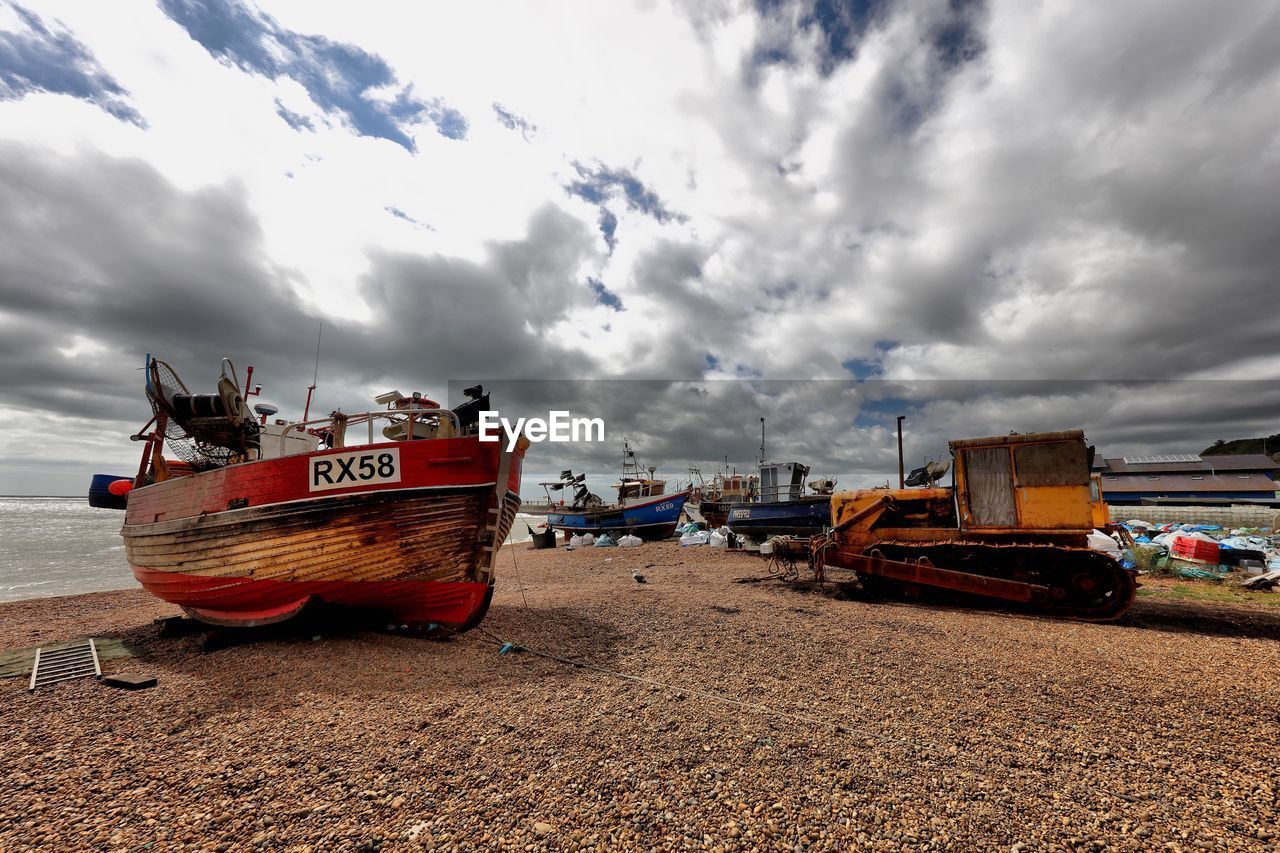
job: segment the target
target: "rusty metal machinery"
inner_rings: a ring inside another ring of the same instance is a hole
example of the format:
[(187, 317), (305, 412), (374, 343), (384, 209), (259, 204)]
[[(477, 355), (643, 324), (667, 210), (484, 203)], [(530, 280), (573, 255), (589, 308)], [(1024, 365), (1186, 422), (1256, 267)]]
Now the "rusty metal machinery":
[(1087, 538), (1093, 527), (1094, 500), (1090, 491), (1089, 453), (1081, 431), (1002, 436), (951, 442), (955, 479), (953, 487), (840, 492), (832, 496), (832, 529), (811, 539), (778, 541), (774, 551), (782, 560), (807, 558), (820, 581), (832, 570), (854, 571), (865, 586), (891, 591), (930, 587), (1021, 603), (1050, 614), (1089, 621), (1114, 621), (1130, 609), (1137, 589), (1136, 576), (1106, 554), (1088, 549)]

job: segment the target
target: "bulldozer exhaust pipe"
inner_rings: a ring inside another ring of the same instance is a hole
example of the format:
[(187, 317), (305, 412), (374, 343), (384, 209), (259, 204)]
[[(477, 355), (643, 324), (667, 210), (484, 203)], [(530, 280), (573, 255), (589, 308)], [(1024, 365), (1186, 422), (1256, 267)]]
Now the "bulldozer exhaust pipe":
[(902, 429), (902, 424), (906, 417), (904, 414), (897, 416), (897, 436), (898, 458), (899, 489), (905, 489), (905, 474), (903, 444)]

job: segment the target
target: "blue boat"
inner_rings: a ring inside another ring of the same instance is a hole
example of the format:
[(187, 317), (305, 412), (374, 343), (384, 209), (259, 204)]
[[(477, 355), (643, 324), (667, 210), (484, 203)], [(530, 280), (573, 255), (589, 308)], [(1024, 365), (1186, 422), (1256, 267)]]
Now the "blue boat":
[[(673, 535), (690, 491), (665, 492), (666, 480), (654, 479), (654, 468), (642, 469), (628, 443), (624, 440), (623, 472), (620, 482), (613, 485), (618, 491), (618, 503), (606, 505), (586, 488), (584, 475), (574, 476), (571, 470), (562, 472), (560, 481), (542, 484), (552, 507), (547, 514), (546, 526), (565, 531), (566, 535), (609, 532), (619, 535), (631, 534), (649, 541), (667, 539)], [(558, 504), (551, 491), (568, 491), (574, 495), (567, 507), (562, 499)]]
[(766, 503), (755, 502), (729, 504), (727, 524), (732, 531), (759, 543), (775, 535), (807, 536), (819, 533), (831, 525), (831, 496), (809, 496), (790, 501)]
[(759, 543), (775, 535), (808, 536), (822, 532), (831, 525), (831, 499), (829, 491), (834, 488), (834, 480), (815, 481), (823, 486), (824, 493), (806, 496), (803, 491), (810, 468), (799, 463), (762, 463), (760, 465), (760, 491), (755, 501), (728, 504), (726, 523), (733, 532)]
[(570, 534), (591, 532), (594, 536), (604, 532), (634, 535), (649, 541), (667, 539), (673, 535), (689, 493), (683, 492), (664, 494), (626, 505), (550, 512), (547, 516), (547, 525)]

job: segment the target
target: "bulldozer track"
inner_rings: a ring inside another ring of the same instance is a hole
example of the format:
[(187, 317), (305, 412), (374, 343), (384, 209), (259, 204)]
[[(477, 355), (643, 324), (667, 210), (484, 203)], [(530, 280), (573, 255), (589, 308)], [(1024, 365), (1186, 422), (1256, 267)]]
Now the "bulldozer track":
[(1049, 543), (995, 543), (965, 540), (938, 542), (885, 540), (867, 545), (858, 551), (842, 547), (825, 535), (813, 537), (808, 544), (810, 563), (818, 580), (824, 580), (827, 567), (855, 571), (865, 587), (887, 593), (900, 592), (914, 587), (937, 588), (1024, 604), (1046, 615), (1095, 622), (1112, 621), (1124, 615), (1132, 605), (1138, 585), (1135, 576), (1110, 557), (1090, 549)]
[(1138, 587), (1134, 575), (1105, 554), (1085, 548), (1038, 543), (993, 543), (964, 540), (940, 543), (928, 543), (888, 540), (864, 549), (866, 557), (877, 550), (889, 561), (919, 565), (922, 557), (930, 567), (972, 576), (1026, 585), (1031, 590), (1043, 589), (1045, 593), (1028, 595), (1026, 601), (1046, 613), (1086, 621), (1110, 621), (1120, 618), (1132, 605)]

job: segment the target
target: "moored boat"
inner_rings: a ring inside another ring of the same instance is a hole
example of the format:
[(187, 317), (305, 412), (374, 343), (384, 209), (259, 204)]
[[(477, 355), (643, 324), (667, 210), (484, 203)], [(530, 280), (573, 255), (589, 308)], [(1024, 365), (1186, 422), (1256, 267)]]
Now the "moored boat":
[(766, 462), (765, 420), (762, 416), (760, 449), (756, 475), (735, 475), (724, 480), (723, 496), (720, 500), (702, 503), (702, 514), (710, 527), (715, 528), (726, 525), (736, 534), (760, 544), (775, 535), (806, 537), (823, 531), (830, 526), (830, 497), (836, 484), (835, 478), (825, 477), (816, 479), (808, 484), (812, 494), (805, 494), (805, 480), (810, 471), (809, 466), (794, 462)]
[(673, 536), (689, 493), (688, 489), (666, 492), (666, 480), (654, 479), (654, 469), (642, 469), (629, 443), (624, 441), (623, 472), (620, 482), (614, 485), (618, 492), (618, 502), (606, 505), (585, 487), (585, 475), (574, 476), (571, 471), (563, 471), (561, 481), (542, 484), (547, 491), (548, 503), (554, 503), (551, 490), (570, 490), (574, 495), (572, 501), (558, 505), (547, 516), (546, 525), (570, 535), (577, 533), (604, 533), (631, 534), (652, 542)]
[(482, 620), (492, 595), (496, 557), (519, 508), (519, 482), (526, 440), (508, 452), (505, 441), (479, 441), (477, 418), (489, 401), (474, 388), (469, 401), (451, 412), (416, 394), (408, 398), (396, 392), (377, 398), (387, 409), (291, 422), (269, 418), (276, 409), (260, 404), (255, 418), (243, 399), (258, 393), (240, 385), (226, 360), (217, 395), (191, 395), (165, 363), (147, 356), (147, 394), (155, 411), (139, 471), (127, 496), (123, 536), (128, 560), (138, 581), (157, 597), (181, 606), (191, 616), (215, 625), (252, 626), (289, 619), (312, 601), (376, 610), (400, 622), (466, 630)]
[(698, 504), (699, 512), (710, 529), (717, 529), (728, 524), (729, 507), (736, 503), (745, 503), (753, 500), (757, 494), (759, 479), (758, 474), (739, 474), (735, 471), (727, 474), (717, 474), (703, 499)]
[(758, 543), (776, 535), (806, 536), (821, 532), (830, 525), (830, 493), (806, 496), (804, 481), (809, 472), (809, 466), (794, 462), (778, 463), (760, 463), (760, 487), (755, 500), (729, 503), (727, 510), (727, 525), (734, 532)]
[(632, 534), (648, 541), (656, 541), (671, 537), (674, 533), (687, 497), (687, 492), (662, 494), (640, 502), (587, 510), (563, 510), (547, 514), (547, 525), (553, 528), (564, 531), (568, 534), (581, 533), (599, 534), (606, 532), (622, 534)]

